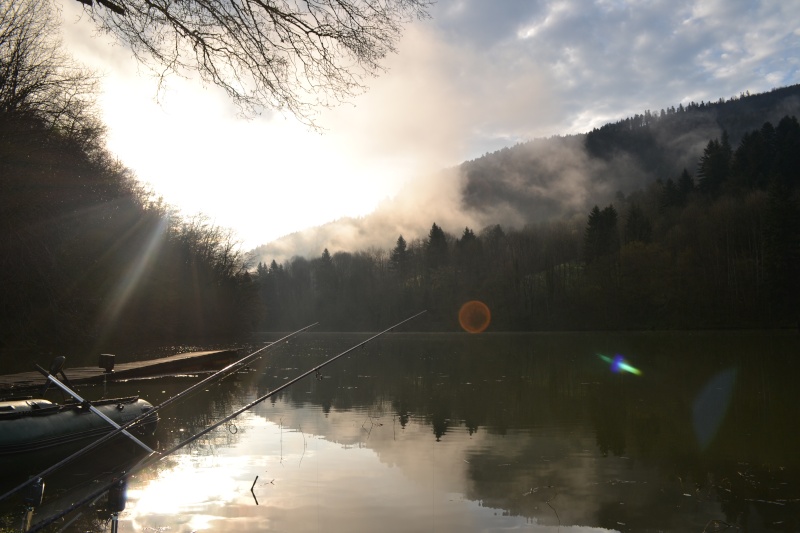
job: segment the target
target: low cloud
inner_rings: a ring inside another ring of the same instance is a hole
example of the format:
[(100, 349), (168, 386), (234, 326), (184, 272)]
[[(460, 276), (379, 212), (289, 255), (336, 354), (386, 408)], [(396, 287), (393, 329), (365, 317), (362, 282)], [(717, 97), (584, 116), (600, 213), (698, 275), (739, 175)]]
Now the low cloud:
[(587, 212), (591, 205), (611, 199), (616, 191), (626, 183), (617, 176), (629, 176), (631, 188), (641, 186), (640, 182), (649, 179), (628, 156), (621, 155), (609, 161), (590, 158), (583, 148), (583, 135), (531, 142), (446, 170), (409, 181), (394, 197), (383, 202), (370, 214), (357, 218), (344, 218), (316, 227), (297, 232), (260, 247), (255, 252), (255, 261), (282, 263), (294, 256), (318, 257), (326, 247), (332, 253), (339, 251), (353, 252), (373, 248), (391, 250), (400, 234), (408, 241), (425, 238), (434, 222), (446, 231), (458, 237), (466, 226), (476, 231), (497, 223), (507, 229)]
[(409, 181), (394, 197), (385, 200), (371, 213), (362, 217), (345, 217), (320, 226), (297, 232), (257, 248), (255, 261), (268, 262), (275, 260), (280, 264), (294, 256), (317, 257), (326, 248), (332, 253), (339, 251), (353, 252), (372, 248), (391, 249), (400, 235), (409, 241), (426, 236), (431, 226), (435, 222), (449, 232), (459, 232), (466, 226), (479, 228), (490, 216), (464, 208), (462, 195), (464, 176), (458, 169), (451, 169)]

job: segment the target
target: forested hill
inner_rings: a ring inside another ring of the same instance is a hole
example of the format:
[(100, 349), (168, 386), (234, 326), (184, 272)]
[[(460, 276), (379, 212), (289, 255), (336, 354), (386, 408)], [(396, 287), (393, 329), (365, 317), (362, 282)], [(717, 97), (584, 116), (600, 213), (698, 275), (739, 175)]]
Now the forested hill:
[(290, 235), (252, 251), (256, 261), (287, 260), (296, 255), (311, 257), (318, 255), (323, 247), (333, 251), (388, 247), (400, 233), (408, 240), (425, 237), (433, 220), (448, 228), (482, 228), (496, 224), (512, 228), (586, 214), (594, 204), (604, 205), (614, 201), (620, 193), (627, 196), (658, 181), (677, 180), (685, 169), (694, 176), (700, 158), (710, 139), (721, 139), (725, 131), (730, 145), (736, 147), (746, 132), (758, 129), (767, 121), (776, 126), (784, 116), (800, 116), (800, 84), (754, 95), (744, 94), (726, 101), (691, 103), (641, 113), (582, 134), (533, 140), (487, 154), (443, 172), (412, 181), (397, 197), (384, 203), (373, 213), (358, 219), (346, 218)]
[[(323, 236), (336, 234), (336, 224), (316, 236), (323, 253), (284, 261), (261, 261), (255, 277), (266, 312), (262, 327), (271, 328), (317, 320), (330, 329), (372, 329), (422, 308), (429, 309), (424, 328), (435, 330), (458, 329), (457, 310), (467, 300), (480, 299), (490, 306), (493, 330), (691, 328), (751, 328), (798, 327), (800, 294), (800, 124), (797, 119), (797, 86), (710, 105), (702, 103), (633, 117), (582, 135), (535, 141), (490, 154), (463, 165), (462, 212), (471, 213), (479, 225), (443, 223), (434, 209), (418, 211), (430, 228), (421, 236), (401, 233), (385, 239), (383, 245), (330, 252)], [(385, 211), (359, 221), (361, 232), (387, 225)]]
[(677, 179), (685, 168), (693, 174), (709, 139), (720, 139), (725, 131), (730, 144), (736, 147), (746, 132), (761, 128), (766, 121), (776, 125), (783, 116), (800, 116), (800, 84), (754, 95), (745, 94), (725, 101), (692, 103), (644, 112), (579, 135), (534, 140), (494, 152), (460, 165), (464, 176), (463, 203), (465, 208), (481, 213), (492, 213), (504, 218), (493, 222), (507, 225), (516, 219), (529, 223), (545, 221), (560, 216), (584, 212), (596, 203), (603, 204), (613, 201), (618, 192), (629, 194), (657, 180)]

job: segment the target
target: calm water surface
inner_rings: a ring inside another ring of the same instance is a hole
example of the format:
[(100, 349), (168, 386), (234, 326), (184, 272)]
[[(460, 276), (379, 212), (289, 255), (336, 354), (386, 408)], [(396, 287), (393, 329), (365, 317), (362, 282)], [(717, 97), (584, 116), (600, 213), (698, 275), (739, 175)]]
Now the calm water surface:
[[(800, 336), (795, 333), (461, 334), (396, 334), (381, 338), (270, 399), (131, 480), (119, 531), (248, 531), (327, 532), (531, 531), (544, 532), (635, 531), (799, 531), (800, 527), (800, 391), (797, 385)], [(163, 411), (157, 436), (162, 450), (326, 359), (366, 339), (368, 335), (308, 334), (270, 351), (252, 367)], [(112, 395), (138, 393), (155, 404), (193, 383), (190, 378), (131, 382), (110, 387)], [(620, 356), (641, 373), (617, 372), (597, 354)], [(96, 398), (100, 389), (81, 389)]]

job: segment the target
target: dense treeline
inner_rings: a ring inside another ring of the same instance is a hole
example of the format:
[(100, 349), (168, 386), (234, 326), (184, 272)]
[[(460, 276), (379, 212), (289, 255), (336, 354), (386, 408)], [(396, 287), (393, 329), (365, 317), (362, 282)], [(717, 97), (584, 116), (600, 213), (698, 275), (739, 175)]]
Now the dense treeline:
[(209, 223), (201, 216), (186, 218), (175, 215), (146, 189), (104, 148), (104, 128), (94, 111), (95, 78), (77, 66), (62, 52), (56, 31), (58, 24), (46, 1), (5, 2), (0, 12), (0, 255), (0, 348), (92, 347), (95, 353), (113, 342), (174, 342), (238, 332), (249, 324), (244, 318), (248, 294), (255, 294), (233, 235)]
[[(796, 100), (800, 86), (794, 85), (759, 94), (745, 93), (727, 100), (721, 98), (716, 102), (691, 102), (686, 105), (671, 106), (658, 111), (646, 110), (642, 113), (596, 128), (587, 134), (586, 147), (593, 156), (604, 158), (614, 157), (621, 151), (627, 152), (643, 166), (669, 172), (681, 171), (674, 165), (685, 162), (687, 146), (679, 140), (710, 131), (723, 130), (737, 143), (755, 124), (759, 125), (767, 121), (777, 122), (789, 110), (796, 108)], [(662, 139), (671, 140), (672, 150), (666, 149)]]
[(427, 237), (408, 242), (400, 235), (390, 252), (375, 250), (329, 254), (327, 249), (316, 259), (295, 258), (283, 265), (259, 263), (256, 276), (265, 310), (261, 328), (280, 328), (319, 320), (328, 329), (373, 329), (423, 308), (429, 311), (423, 327), (432, 330), (458, 329), (457, 312), (463, 302), (476, 298), (490, 305), (494, 330), (645, 328), (793, 327), (797, 324), (800, 293), (800, 127), (796, 118), (785, 116), (776, 126), (767, 121), (760, 129), (744, 133), (735, 151), (726, 135), (709, 141), (694, 169), (654, 183), (627, 196), (619, 192), (614, 202), (602, 209), (596, 205), (587, 216), (532, 225), (520, 230), (491, 226), (477, 233), (470, 227), (453, 236), (434, 223)]

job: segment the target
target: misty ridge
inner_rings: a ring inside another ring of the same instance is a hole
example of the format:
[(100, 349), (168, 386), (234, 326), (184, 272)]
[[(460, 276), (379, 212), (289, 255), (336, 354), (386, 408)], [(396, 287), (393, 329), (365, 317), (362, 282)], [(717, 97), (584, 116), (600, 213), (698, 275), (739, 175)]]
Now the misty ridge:
[(281, 263), (295, 257), (316, 258), (324, 248), (332, 252), (391, 248), (400, 234), (408, 241), (425, 238), (433, 221), (448, 232), (459, 234), (465, 227), (483, 229), (497, 225), (511, 229), (563, 219), (583, 220), (594, 205), (605, 205), (659, 181), (677, 180), (684, 170), (693, 176), (709, 141), (727, 133), (731, 145), (736, 147), (747, 132), (759, 129), (766, 121), (776, 125), (782, 117), (800, 115), (800, 84), (753, 95), (745, 94), (725, 100), (678, 105), (638, 114), (581, 134), (536, 139), (499, 150), (450, 168), (413, 178), (395, 197), (386, 200), (368, 215), (356, 218), (348, 217), (291, 234), (256, 248), (249, 253), (252, 263), (276, 261)]

